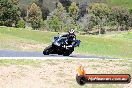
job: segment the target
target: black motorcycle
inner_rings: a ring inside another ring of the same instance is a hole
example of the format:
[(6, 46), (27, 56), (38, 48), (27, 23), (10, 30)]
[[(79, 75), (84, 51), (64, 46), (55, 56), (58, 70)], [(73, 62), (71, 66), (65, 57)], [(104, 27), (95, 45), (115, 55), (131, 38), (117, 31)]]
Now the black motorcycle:
[(73, 40), (71, 45), (67, 45), (68, 43), (67, 44), (68, 38), (67, 37), (57, 36), (58, 37), (54, 37), (54, 39), (52, 43), (52, 45), (50, 45), (44, 49), (43, 53), (44, 55), (55, 54), (66, 56), (69, 56), (74, 50), (74, 48), (78, 46), (79, 47), (81, 41), (79, 40)]

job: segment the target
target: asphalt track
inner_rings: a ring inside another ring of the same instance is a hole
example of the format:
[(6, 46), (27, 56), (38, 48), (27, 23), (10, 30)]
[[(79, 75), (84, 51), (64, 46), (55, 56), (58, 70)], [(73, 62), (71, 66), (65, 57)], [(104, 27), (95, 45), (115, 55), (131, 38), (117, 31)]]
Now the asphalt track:
[(35, 58), (33, 59), (39, 59), (37, 58), (42, 59), (115, 59), (116, 61), (117, 58), (104, 57), (98, 56), (92, 56), (86, 55), (72, 54), (69, 56), (65, 56), (53, 54), (49, 55), (43, 55), (43, 53), (41, 52), (34, 52), (20, 51), (6, 50), (0, 50), (0, 59), (9, 58), (9, 59), (18, 58), (31, 59)]

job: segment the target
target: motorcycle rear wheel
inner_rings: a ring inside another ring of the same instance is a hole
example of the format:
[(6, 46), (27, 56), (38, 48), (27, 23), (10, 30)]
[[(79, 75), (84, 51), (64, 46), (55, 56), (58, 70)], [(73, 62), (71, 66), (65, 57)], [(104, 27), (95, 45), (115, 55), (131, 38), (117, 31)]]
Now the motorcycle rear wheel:
[(63, 54), (63, 56), (69, 56), (74, 50), (74, 48), (70, 50), (66, 50)]

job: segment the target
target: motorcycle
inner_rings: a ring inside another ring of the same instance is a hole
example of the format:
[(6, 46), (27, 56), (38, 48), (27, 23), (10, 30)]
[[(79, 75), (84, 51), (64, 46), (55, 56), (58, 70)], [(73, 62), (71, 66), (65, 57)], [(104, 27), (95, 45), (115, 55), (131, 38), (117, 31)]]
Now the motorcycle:
[(71, 54), (73, 54), (71, 53), (75, 50), (73, 49), (78, 46), (79, 47), (81, 41), (79, 40), (75, 40), (77, 39), (73, 40), (72, 44), (67, 46), (68, 43), (66, 42), (68, 41), (67, 37), (57, 36), (55, 37), (54, 38), (52, 44), (45, 48), (43, 52), (44, 55), (55, 54), (66, 56), (69, 56)]

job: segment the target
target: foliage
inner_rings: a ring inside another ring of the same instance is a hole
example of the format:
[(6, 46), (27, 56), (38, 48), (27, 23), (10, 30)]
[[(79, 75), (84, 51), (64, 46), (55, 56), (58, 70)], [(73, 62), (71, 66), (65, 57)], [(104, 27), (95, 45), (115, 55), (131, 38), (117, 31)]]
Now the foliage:
[(12, 0), (13, 4), (17, 5), (19, 1), (17, 0)]
[(20, 12), (21, 12), (20, 16), (24, 19), (26, 18), (27, 14), (27, 8), (23, 7), (21, 9), (20, 7)]
[[(82, 31), (86, 33), (94, 32), (99, 33), (104, 33), (108, 31), (115, 31), (119, 30), (123, 31), (124, 30), (128, 30), (132, 28), (132, 8), (130, 7), (128, 8), (118, 6), (120, 5), (114, 6), (110, 4), (108, 4), (108, 1), (113, 2), (119, 2), (118, 0), (112, 1), (114, 0), (108, 0), (105, 2), (102, 1), (104, 0), (94, 0), (90, 1), (84, 0), (74, 0), (74, 2), (71, 0), (54, 0), (54, 2), (49, 4), (50, 1), (51, 3), (51, 0), (45, 2), (45, 0), (34, 0), (32, 4), (31, 1), (32, 0), (26, 0), (28, 1), (22, 0), (24, 1), (19, 0), (0, 0), (0, 8), (0, 25), (10, 26), (25, 27), (19, 25), (24, 25), (24, 21), (23, 23), (20, 19), (23, 19), (30, 27), (30, 24), (33, 29), (38, 29), (40, 28), (45, 30), (56, 31), (66, 31), (72, 28), (76, 30), (77, 31)], [(27, 2), (26, 4), (30, 2), (31, 5), (27, 9), (26, 5), (20, 6), (18, 9), (18, 5), (19, 5), (23, 2)], [(121, 2), (130, 2), (129, 0), (123, 1), (121, 0)], [(53, 6), (53, 8), (51, 9), (47, 8), (50, 7)], [(58, 3), (56, 2), (59, 1)], [(95, 3), (90, 3), (93, 2)], [(104, 3), (99, 3), (102, 2)], [(47, 4), (49, 5), (44, 5)]]
[(89, 26), (88, 26), (86, 31), (89, 30), (91, 31), (91, 29), (92, 31), (94, 27), (94, 30), (98, 30), (99, 32), (99, 34), (103, 32), (100, 32), (105, 30), (104, 27), (105, 26), (107, 25), (106, 22), (108, 23), (108, 18), (110, 14), (111, 11), (109, 7), (107, 7), (109, 6), (103, 3), (92, 3), (94, 4), (90, 4), (88, 10), (89, 12), (88, 13), (90, 17), (90, 21), (89, 19), (90, 23), (89, 21)]
[(87, 14), (88, 11), (87, 10), (88, 3), (85, 2), (79, 5), (79, 11), (78, 15), (79, 15), (78, 19), (79, 19)]
[(19, 13), (18, 8), (19, 7), (15, 6), (14, 2), (13, 2), (10, 0), (0, 0), (0, 25), (11, 26), (12, 26), (13, 22), (16, 26), (18, 19), (19, 21), (19, 17), (20, 11)]
[(89, 20), (91, 20), (91, 16), (87, 14), (82, 17), (81, 18), (81, 19), (77, 21), (77, 24), (80, 25), (81, 29), (80, 31), (88, 32), (92, 27), (92, 26), (91, 22), (93, 22)]
[(40, 27), (40, 22), (42, 17), (42, 13), (39, 6), (37, 6), (34, 2), (30, 7), (28, 11), (28, 22), (30, 22), (33, 29), (41, 28)]
[(69, 8), (69, 13), (71, 17), (75, 20), (78, 18), (78, 11), (79, 9), (75, 2), (72, 2), (70, 7)]
[[(60, 1), (63, 6), (63, 7), (67, 6), (67, 10), (71, 4), (72, 1), (76, 2), (77, 4), (80, 3), (78, 4), (84, 3), (88, 3), (88, 4), (92, 2), (94, 3), (95, 2), (101, 2), (105, 0), (43, 0), (43, 2), (43, 6), (49, 10), (51, 13), (56, 7), (56, 3)], [(21, 8), (22, 7), (26, 7), (27, 9), (28, 6), (32, 4), (32, 2), (36, 1), (40, 1), (38, 0), (19, 0), (19, 7)], [(42, 1), (42, 0), (39, 0), (41, 1)], [(108, 4), (109, 4), (109, 3), (108, 2)]]
[(49, 27), (49, 28), (54, 30), (56, 32), (61, 30), (61, 26), (62, 22), (58, 17), (53, 17), (52, 19), (48, 21)]
[(49, 17), (48, 15), (47, 22), (48, 26), (50, 30), (55, 31), (67, 31), (72, 28), (74, 29), (78, 29), (79, 27), (76, 23), (74, 19), (72, 18), (74, 17), (70, 17), (70, 16), (66, 11), (62, 4), (60, 2), (59, 4), (58, 2), (57, 7), (50, 15)]
[(127, 29), (122, 27), (124, 26), (128, 26), (129, 13), (127, 9), (120, 7), (113, 7), (112, 9), (112, 13), (114, 16), (115, 21), (116, 21), (118, 26), (118, 30), (125, 30)]
[(70, 11), (68, 10), (70, 5), (71, 5), (72, 1), (71, 3), (71, 0), (59, 0), (59, 2), (64, 6), (62, 7), (66, 7), (65, 8), (68, 13)]
[(94, 4), (90, 4), (89, 9), (91, 11), (88, 11), (94, 14), (94, 15), (99, 17), (101, 20), (104, 16), (108, 16), (110, 12), (110, 9), (107, 4), (101, 3), (92, 3)]
[(45, 20), (44, 22), (42, 18), (40, 22), (40, 28), (41, 26), (40, 30), (46, 30), (46, 22)]
[(58, 2), (57, 7), (50, 15), (47, 19), (47, 22), (50, 29), (54, 31), (62, 31), (62, 29), (64, 26), (64, 20), (66, 19), (67, 15), (65, 10), (64, 9), (64, 8), (60, 2), (59, 4)]
[(38, 7), (39, 6), (42, 12), (42, 19), (45, 20), (49, 14), (50, 13), (49, 9), (45, 6), (43, 5), (44, 1), (42, 0), (36, 0), (35, 3)]
[(18, 21), (17, 26), (19, 28), (25, 28), (25, 21), (22, 19)]
[(57, 7), (50, 15), (47, 20), (47, 23), (50, 29), (52, 29), (54, 31), (60, 31), (62, 29), (63, 23), (63, 19), (65, 18), (65, 14), (63, 17), (64, 10), (65, 12), (64, 8), (60, 2), (59, 4), (58, 2)]

